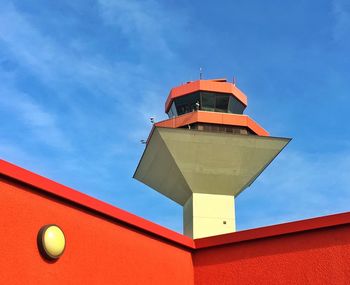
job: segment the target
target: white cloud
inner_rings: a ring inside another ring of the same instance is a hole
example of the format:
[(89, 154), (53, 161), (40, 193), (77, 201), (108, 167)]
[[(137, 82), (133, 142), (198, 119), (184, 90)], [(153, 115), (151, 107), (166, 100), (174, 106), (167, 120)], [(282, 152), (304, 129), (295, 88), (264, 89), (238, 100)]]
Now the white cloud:
[(350, 168), (350, 152), (346, 150), (335, 153), (309, 153), (291, 150), (287, 147), (265, 172), (258, 179), (251, 187), (241, 194), (237, 201), (238, 207), (237, 213), (240, 218), (238, 222), (241, 228), (249, 228), (297, 220), (330, 214), (345, 211), (349, 211), (350, 199), (350, 177), (347, 172)]
[(7, 142), (0, 141), (0, 159), (4, 159), (13, 162), (18, 162), (23, 164), (25, 160), (26, 161), (31, 160), (32, 158), (28, 156), (28, 155), (24, 150), (17, 146), (9, 143)]
[[(0, 11), (0, 46), (13, 56), (17, 65), (21, 66), (44, 85), (53, 90), (55, 96), (62, 96), (69, 108), (64, 116), (69, 116), (77, 128), (72, 128), (69, 137), (62, 126), (59, 115), (34, 98), (42, 98), (44, 103), (49, 99), (16, 89), (16, 74), (8, 74), (0, 78), (0, 106), (21, 120), (21, 125), (26, 127), (34, 140), (56, 149), (72, 150), (74, 138), (73, 130), (85, 130), (88, 135), (83, 138), (80, 133), (77, 141), (83, 145), (83, 150), (77, 149), (73, 157), (57, 156), (54, 161), (52, 152), (46, 163), (46, 172), (55, 172), (58, 160), (61, 165), (62, 180), (68, 173), (73, 173), (96, 185), (104, 183), (111, 175), (109, 171), (114, 160), (121, 165), (125, 173), (129, 168), (126, 156), (132, 156), (135, 152), (135, 144), (130, 143), (147, 138), (150, 128), (148, 117), (156, 116), (157, 120), (164, 118), (163, 105), (166, 94), (162, 93), (159, 87), (159, 78), (166, 78), (163, 74), (158, 78), (153, 74), (149, 74), (149, 68), (142, 60), (152, 54), (157, 64), (176, 57), (171, 41), (186, 40), (185, 31), (186, 20), (183, 15), (176, 15), (171, 11), (165, 11), (160, 2), (152, 0), (139, 1), (131, 0), (98, 0), (99, 13), (105, 24), (109, 25), (111, 33), (122, 33), (127, 41), (119, 44), (131, 45), (136, 58), (133, 62), (116, 59), (127, 57), (106, 55), (100, 50), (93, 51), (86, 48), (84, 40), (76, 38), (68, 42), (58, 42), (54, 32), (46, 33), (32, 23), (28, 17), (11, 4), (2, 4)], [(294, 151), (290, 151), (288, 147), (254, 185), (238, 199), (238, 205), (247, 197), (248, 201), (242, 214), (245, 218), (245, 227), (263, 225), (333, 213), (334, 211), (349, 210), (350, 194), (349, 195), (350, 180), (346, 172), (350, 167), (350, 153), (345, 152), (334, 154), (311, 154)], [(333, 11), (336, 21), (334, 28), (334, 40), (338, 42), (348, 40), (350, 28), (350, 10), (345, 1), (335, 0), (333, 4)], [(35, 160), (30, 157), (26, 158), (26, 152), (20, 146), (25, 145), (24, 149), (29, 147), (18, 140), (13, 143), (0, 143), (0, 153), (12, 161)], [(116, 116), (96, 117), (92, 118), (89, 108), (94, 109), (102, 94), (111, 98), (105, 104), (115, 105)], [(98, 143), (85, 142), (84, 139), (99, 135), (98, 131), (104, 127), (124, 134), (102, 137)], [(71, 86), (86, 88), (92, 94), (76, 94)], [(161, 222), (179, 225), (166, 216)], [(121, 184), (123, 179), (116, 179), (113, 186)], [(256, 207), (250, 202), (261, 202), (262, 206)], [(13, 81), (13, 86), (5, 86), (8, 80)], [(85, 98), (73, 102), (76, 95)], [(83, 107), (79, 103), (84, 100), (89, 103)], [(183, 64), (182, 60), (176, 59), (178, 66)], [(97, 121), (102, 121), (97, 127), (93, 124)], [(87, 96), (98, 97), (93, 101)], [(10, 121), (1, 124), (16, 124)]]
[(335, 23), (333, 31), (333, 37), (336, 42), (340, 42), (342, 43), (348, 41), (349, 41), (350, 31), (350, 5), (349, 1), (345, 0), (333, 0), (333, 11), (332, 11), (335, 18)]
[(143, 50), (156, 51), (161, 52), (163, 56), (172, 56), (173, 52), (166, 39), (166, 33), (165, 29), (169, 26), (170, 22), (166, 17), (170, 17), (170, 13), (166, 13), (156, 1), (148, 0), (144, 1), (126, 0), (112, 1), (114, 0), (99, 0), (102, 17), (107, 24), (118, 27), (123, 34), (128, 36), (128, 38), (133, 46), (134, 47), (141, 45)]
[[(136, 120), (133, 124), (135, 129), (133, 133), (137, 132), (142, 133), (145, 125), (134, 116), (135, 112), (145, 111), (150, 112), (150, 106), (155, 109), (150, 97), (146, 98), (145, 93), (154, 94), (154, 85), (145, 78), (146, 67), (141, 64), (120, 61), (114, 62), (100, 54), (87, 54), (82, 52), (77, 56), (77, 52), (65, 47), (69, 43), (60, 43), (54, 40), (54, 34), (44, 34), (37, 28), (11, 3), (6, 3), (0, 11), (0, 47), (5, 48), (12, 56), (17, 65), (22, 67), (45, 86), (52, 90), (52, 96), (61, 97), (61, 101), (69, 105), (70, 113), (66, 113), (65, 116), (71, 116), (73, 124), (78, 124), (83, 129), (89, 127), (94, 120), (86, 117), (86, 110), (75, 104), (81, 100), (74, 97), (83, 97), (87, 102), (99, 99), (100, 95), (108, 95), (110, 104), (118, 106), (118, 117), (124, 120)], [(38, 105), (34, 98), (42, 96), (33, 94), (28, 91), (23, 92), (16, 89), (16, 74), (7, 74), (2, 73), (1, 78), (10, 77), (12, 85), (6, 89), (3, 84), (1, 90), (2, 104), (6, 104), (11, 111), (18, 113), (27, 126), (31, 128), (33, 135), (49, 145), (69, 149), (68, 139), (58, 127), (58, 116)], [(74, 87), (83, 87), (91, 92), (88, 94), (76, 93)], [(145, 98), (140, 101), (136, 107), (135, 98)], [(148, 24), (150, 33), (152, 24)], [(143, 97), (137, 94), (143, 91)], [(143, 10), (138, 4), (139, 12)], [(152, 96), (153, 101), (156, 96)], [(110, 124), (106, 121), (106, 126)]]
[[(69, 150), (73, 147), (63, 132), (58, 126), (56, 116), (43, 108), (31, 98), (27, 94), (21, 93), (14, 89), (12, 89), (4, 86), (0, 86), (0, 108), (2, 107), (8, 113), (10, 113), (14, 116), (21, 119), (21, 124), (25, 126), (30, 132), (29, 136), (32, 136), (39, 141), (52, 147), (67, 150)], [(3, 124), (14, 124), (10, 119), (3, 122)]]
[[(17, 64), (30, 71), (42, 84), (47, 86), (55, 92), (55, 96), (60, 96), (64, 100), (71, 102), (70, 107), (79, 113), (78, 109), (74, 107), (74, 97), (83, 97), (81, 93), (72, 92), (73, 87), (82, 87), (91, 92), (83, 96), (107, 96), (113, 98), (114, 104), (118, 104), (120, 115), (129, 116), (135, 110), (135, 98), (144, 98), (141, 104), (145, 107), (147, 112), (155, 113), (155, 107), (151, 102), (151, 98), (143, 94), (154, 94), (158, 90), (147, 67), (142, 61), (134, 62), (118, 60), (111, 60), (110, 56), (105, 56), (99, 51), (95, 53), (87, 53), (82, 45), (77, 43), (80, 39), (72, 39), (72, 42), (57, 42), (54, 33), (44, 33), (32, 24), (24, 14), (17, 10), (13, 4), (9, 3), (4, 5), (0, 11), (0, 48), (2, 44), (14, 58)], [(166, 14), (155, 1), (115, 1), (99, 0), (103, 18), (112, 25), (120, 27), (130, 41), (142, 42), (143, 46), (135, 54), (142, 53), (146, 48), (155, 49), (159, 56), (173, 54), (166, 40), (164, 28), (168, 22), (163, 15)], [(157, 96), (152, 96), (152, 100), (158, 101), (164, 97), (164, 93)], [(142, 110), (139, 105), (136, 111)], [(152, 105), (150, 110), (147, 105)], [(158, 85), (158, 80), (154, 78)]]
[(142, 67), (124, 62), (111, 62), (96, 54), (84, 54), (82, 51), (69, 49), (69, 43), (53, 41), (55, 34), (44, 34), (29, 22), (24, 14), (20, 13), (11, 3), (4, 5), (0, 11), (0, 41), (14, 57), (19, 65), (27, 69), (33, 74), (43, 83), (60, 90), (57, 94), (63, 93), (69, 86), (74, 85), (82, 86), (95, 92), (103, 93), (105, 95), (113, 96), (118, 89), (126, 86), (135, 73), (142, 71)]
[(28, 23), (16, 10), (12, 3), (8, 3), (3, 5), (0, 11), (0, 38), (2, 42), (6, 44), (9, 50), (18, 58), (20, 63), (30, 65), (32, 70), (38, 72), (46, 78), (52, 74), (50, 71), (52, 67), (51, 63), (54, 56), (54, 51), (49, 42), (49, 40), (43, 37), (34, 29)]

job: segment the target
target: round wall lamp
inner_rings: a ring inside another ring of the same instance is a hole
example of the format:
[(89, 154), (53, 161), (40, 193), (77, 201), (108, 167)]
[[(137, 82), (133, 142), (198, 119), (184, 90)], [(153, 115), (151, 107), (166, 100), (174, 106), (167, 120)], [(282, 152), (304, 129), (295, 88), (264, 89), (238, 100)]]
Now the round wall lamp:
[(39, 250), (42, 256), (48, 259), (55, 260), (59, 258), (63, 253), (65, 249), (66, 243), (64, 234), (60, 227), (54, 224), (50, 224), (42, 227), (39, 232), (37, 239)]

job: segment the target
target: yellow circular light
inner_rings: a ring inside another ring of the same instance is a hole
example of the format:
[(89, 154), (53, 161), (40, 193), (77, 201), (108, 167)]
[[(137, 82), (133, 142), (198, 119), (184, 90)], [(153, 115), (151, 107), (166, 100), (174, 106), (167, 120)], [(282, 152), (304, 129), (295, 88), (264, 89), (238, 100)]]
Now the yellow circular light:
[(63, 253), (65, 249), (65, 237), (63, 232), (58, 226), (54, 225), (47, 225), (42, 228), (39, 233), (40, 237), (39, 242), (41, 242), (41, 248), (44, 254), (49, 258), (56, 259), (60, 257)]

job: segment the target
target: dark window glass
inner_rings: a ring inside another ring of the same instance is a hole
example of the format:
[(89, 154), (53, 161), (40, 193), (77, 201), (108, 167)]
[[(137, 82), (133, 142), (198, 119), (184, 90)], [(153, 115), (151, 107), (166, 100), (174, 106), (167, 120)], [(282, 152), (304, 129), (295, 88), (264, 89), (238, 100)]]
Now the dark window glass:
[(173, 116), (177, 116), (177, 110), (176, 112), (175, 102), (173, 102), (171, 106), (171, 109)]
[(216, 94), (216, 100), (215, 111), (218, 112), (223, 112), (227, 113), (228, 111), (229, 95), (227, 94)]
[(196, 103), (199, 102), (200, 99), (199, 92), (197, 92), (181, 97), (180, 97), (174, 100), (176, 107), (177, 114), (175, 115), (180, 115), (194, 111), (198, 108), (196, 108)]
[(167, 114), (168, 114), (169, 119), (170, 118), (174, 117), (174, 116), (171, 109), (170, 109)]
[(177, 110), (176, 112), (175, 102), (173, 102), (167, 114), (168, 114), (169, 118), (173, 118), (173, 117), (177, 116)]
[(239, 100), (232, 96), (230, 96), (229, 101), (229, 105), (228, 112), (230, 113), (239, 114), (243, 114), (245, 107)]
[(215, 95), (214, 93), (202, 92), (201, 93), (201, 100), (200, 109), (204, 111), (215, 111)]
[(230, 94), (210, 92), (201, 91), (193, 93), (177, 98), (173, 101), (172, 105), (168, 112), (169, 118), (198, 110), (227, 113), (243, 114), (245, 107), (241, 102)]

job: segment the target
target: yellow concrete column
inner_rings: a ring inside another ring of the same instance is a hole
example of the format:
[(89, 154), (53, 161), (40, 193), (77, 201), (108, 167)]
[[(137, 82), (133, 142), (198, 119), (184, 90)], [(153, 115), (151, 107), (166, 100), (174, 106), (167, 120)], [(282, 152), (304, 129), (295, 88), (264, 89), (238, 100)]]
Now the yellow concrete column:
[(194, 239), (234, 232), (235, 230), (235, 219), (234, 196), (228, 195), (207, 194), (199, 193), (193, 193), (184, 205), (183, 209), (184, 213), (183, 228), (184, 226), (184, 234)]

